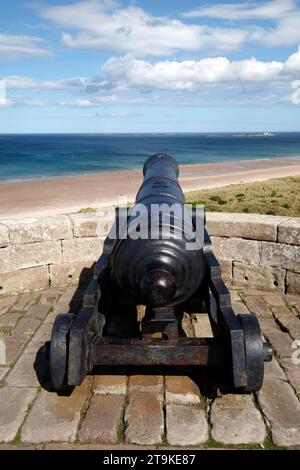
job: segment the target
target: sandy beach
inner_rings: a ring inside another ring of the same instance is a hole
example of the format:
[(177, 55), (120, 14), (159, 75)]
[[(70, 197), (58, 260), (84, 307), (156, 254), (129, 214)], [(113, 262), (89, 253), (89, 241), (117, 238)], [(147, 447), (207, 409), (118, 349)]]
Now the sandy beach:
[[(126, 196), (129, 201), (133, 201), (139, 186), (142, 181), (142, 171), (130, 170), (119, 172), (92, 173), (87, 175), (75, 175), (63, 177), (17, 182), (0, 182), (0, 218), (12, 218), (75, 212), (83, 208), (91, 207), (96, 208), (118, 203), (119, 196)], [(237, 161), (207, 164), (185, 165), (180, 167), (180, 182), (184, 191), (188, 191), (207, 188), (218, 187), (245, 182), (261, 181), (280, 177), (300, 175), (300, 156), (265, 160)]]

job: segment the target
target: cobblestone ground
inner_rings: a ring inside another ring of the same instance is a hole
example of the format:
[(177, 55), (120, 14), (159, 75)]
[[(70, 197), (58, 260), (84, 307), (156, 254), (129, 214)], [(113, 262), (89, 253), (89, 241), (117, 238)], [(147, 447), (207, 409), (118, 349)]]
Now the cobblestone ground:
[[(137, 448), (178, 447), (187, 446), (200, 448), (223, 447), (248, 447), (253, 448), (300, 447), (300, 365), (295, 364), (300, 355), (295, 348), (295, 340), (300, 340), (300, 297), (284, 296), (273, 293), (232, 290), (233, 307), (236, 313), (251, 312), (258, 316), (264, 336), (271, 341), (275, 350), (275, 360), (266, 365), (264, 386), (256, 395), (240, 395), (226, 394), (215, 397), (205, 391), (205, 376), (200, 377), (177, 375), (90, 375), (69, 397), (55, 395), (49, 386), (48, 365), (43, 352), (43, 345), (50, 339), (52, 324), (56, 315), (67, 311), (78, 307), (80, 294), (74, 297), (75, 288), (53, 289), (17, 296), (0, 298), (0, 332), (6, 345), (6, 364), (0, 366), (0, 448), (85, 448)], [(211, 336), (207, 316), (194, 314), (192, 321), (184, 318), (184, 328), (189, 335)]]

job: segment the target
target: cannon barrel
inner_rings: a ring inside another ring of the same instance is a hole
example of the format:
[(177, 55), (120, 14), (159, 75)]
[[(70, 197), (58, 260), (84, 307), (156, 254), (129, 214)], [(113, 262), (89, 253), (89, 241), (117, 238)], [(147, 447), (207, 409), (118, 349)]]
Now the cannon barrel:
[[(203, 244), (199, 237), (195, 234), (191, 212), (186, 209), (184, 196), (178, 181), (179, 169), (177, 163), (171, 156), (164, 154), (155, 154), (146, 161), (143, 168), (144, 180), (138, 192), (134, 207), (130, 210), (126, 226), (121, 227), (118, 236), (112, 255), (112, 278), (118, 287), (126, 290), (138, 302), (153, 307), (175, 306), (182, 303), (187, 299), (199, 288), (205, 273), (205, 262), (203, 254)], [(138, 239), (132, 235), (132, 227), (136, 230), (138, 221), (139, 233)], [(187, 244), (193, 240), (193, 249), (187, 249)]]

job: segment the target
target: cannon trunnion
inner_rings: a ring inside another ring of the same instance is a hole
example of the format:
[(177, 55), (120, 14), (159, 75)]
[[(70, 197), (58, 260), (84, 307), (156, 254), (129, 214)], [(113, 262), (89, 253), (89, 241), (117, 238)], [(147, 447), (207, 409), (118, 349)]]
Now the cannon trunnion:
[[(217, 384), (221, 375), (225, 387), (244, 393), (258, 391), (263, 384), (264, 362), (272, 360), (272, 348), (269, 343), (263, 342), (257, 318), (251, 314), (235, 315), (232, 309), (230, 295), (222, 279), (220, 266), (213, 253), (211, 243), (205, 228), (205, 215), (202, 208), (190, 208), (185, 205), (184, 196), (178, 182), (178, 165), (172, 157), (164, 154), (156, 154), (149, 158), (144, 164), (144, 179), (133, 208), (116, 208), (116, 221), (104, 243), (103, 253), (95, 265), (93, 278), (85, 291), (81, 308), (76, 315), (70, 313), (57, 315), (53, 328), (50, 349), (50, 369), (53, 386), (57, 391), (78, 385), (95, 366), (146, 366), (168, 367), (172, 366), (189, 367), (210, 366)], [(194, 338), (186, 337), (181, 325), (184, 313), (191, 314), (204, 312), (208, 314), (214, 338)], [(139, 315), (142, 305), (146, 306), (143, 316)]]

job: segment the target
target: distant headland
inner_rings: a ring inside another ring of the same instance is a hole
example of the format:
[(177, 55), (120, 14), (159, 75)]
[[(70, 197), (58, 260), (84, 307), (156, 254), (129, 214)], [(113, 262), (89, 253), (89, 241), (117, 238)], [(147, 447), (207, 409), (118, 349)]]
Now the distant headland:
[(264, 133), (258, 133), (252, 134), (254, 133), (248, 134), (234, 134), (233, 137), (243, 137), (247, 138), (260, 137), (272, 137), (276, 135), (277, 134), (266, 132), (262, 132)]

